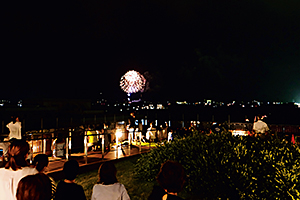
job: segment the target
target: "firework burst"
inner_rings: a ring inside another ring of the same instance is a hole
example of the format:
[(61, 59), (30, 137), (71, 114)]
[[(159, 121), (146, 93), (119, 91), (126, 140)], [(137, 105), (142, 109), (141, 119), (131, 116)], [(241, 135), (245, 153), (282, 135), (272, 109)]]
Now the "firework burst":
[(146, 80), (139, 72), (132, 70), (130, 70), (121, 77), (120, 84), (121, 89), (125, 92), (129, 94), (133, 93), (142, 92), (143, 92), (145, 86)]

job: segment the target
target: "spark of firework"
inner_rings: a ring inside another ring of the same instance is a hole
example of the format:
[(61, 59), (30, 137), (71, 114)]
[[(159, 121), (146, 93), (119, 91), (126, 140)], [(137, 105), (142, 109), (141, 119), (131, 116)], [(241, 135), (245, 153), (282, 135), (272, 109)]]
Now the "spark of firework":
[(133, 93), (142, 92), (143, 92), (145, 86), (146, 80), (143, 75), (142, 76), (139, 72), (132, 70), (130, 70), (121, 77), (120, 84), (121, 89), (125, 92), (129, 94)]

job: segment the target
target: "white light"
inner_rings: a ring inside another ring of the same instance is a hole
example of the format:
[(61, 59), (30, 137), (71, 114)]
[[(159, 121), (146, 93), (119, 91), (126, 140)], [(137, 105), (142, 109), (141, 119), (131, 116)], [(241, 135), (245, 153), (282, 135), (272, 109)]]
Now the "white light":
[(122, 137), (122, 130), (121, 129), (117, 129), (115, 134), (116, 136), (116, 138), (120, 139), (118, 138)]
[(234, 136), (247, 136), (248, 135), (246, 131), (240, 130), (233, 130), (232, 133)]

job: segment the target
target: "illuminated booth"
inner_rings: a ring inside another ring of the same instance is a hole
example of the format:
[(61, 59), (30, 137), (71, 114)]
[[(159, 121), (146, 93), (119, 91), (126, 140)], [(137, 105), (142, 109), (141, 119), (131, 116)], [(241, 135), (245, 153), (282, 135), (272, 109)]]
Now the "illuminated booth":
[(25, 137), (30, 146), (30, 150), (33, 155), (43, 153), (47, 155), (52, 155), (52, 157), (64, 157), (68, 153), (74, 153), (83, 152), (84, 148), (84, 130), (78, 129), (80, 130), (76, 130), (43, 130), (46, 132), (41, 132), (35, 131), (27, 132)]
[(250, 123), (241, 123), (235, 122), (237, 123), (230, 123), (229, 128), (230, 132), (235, 136), (249, 136), (250, 134), (250, 130), (252, 130), (252, 124)]

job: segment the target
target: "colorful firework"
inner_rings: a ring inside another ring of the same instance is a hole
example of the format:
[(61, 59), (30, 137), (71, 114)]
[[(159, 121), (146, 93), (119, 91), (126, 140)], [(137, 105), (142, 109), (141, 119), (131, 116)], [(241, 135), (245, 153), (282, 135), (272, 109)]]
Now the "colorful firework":
[(130, 70), (121, 77), (120, 84), (121, 89), (125, 92), (129, 94), (134, 93), (136, 93), (140, 91), (143, 92), (145, 86), (146, 80), (140, 73), (133, 70)]

